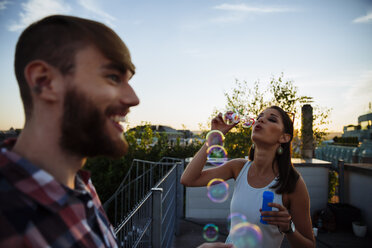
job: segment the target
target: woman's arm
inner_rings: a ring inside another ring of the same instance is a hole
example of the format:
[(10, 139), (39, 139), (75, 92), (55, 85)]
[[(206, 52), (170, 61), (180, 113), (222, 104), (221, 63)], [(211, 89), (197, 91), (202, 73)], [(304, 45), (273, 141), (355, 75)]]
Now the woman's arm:
[[(224, 180), (227, 180), (233, 177), (234, 175), (233, 169), (232, 169), (237, 162), (236, 160), (229, 161), (222, 165), (215, 168), (210, 169), (202, 171), (207, 161), (207, 146), (205, 143), (187, 166), (181, 177), (181, 183), (186, 186), (194, 187), (205, 186), (209, 183), (209, 181), (215, 178), (220, 178)], [(212, 130), (219, 130), (225, 134), (232, 128), (237, 124), (229, 125), (223, 122), (222, 115), (221, 113), (212, 120)]]
[(233, 244), (227, 244), (219, 242), (215, 242), (217, 243), (204, 243), (201, 245), (196, 248), (232, 248), (234, 247)]
[(315, 247), (316, 243), (313, 232), (311, 219), (310, 212), (310, 201), (309, 196), (306, 185), (302, 177), (299, 177), (295, 190), (292, 194), (289, 195), (290, 213), (295, 226), (296, 232), (287, 235), (287, 238), (292, 247)]
[(245, 165), (240, 161), (243, 159), (237, 159), (229, 161), (222, 165), (211, 169), (203, 170), (204, 166), (206, 163), (206, 156), (207, 158), (206, 149), (205, 143), (202, 148), (198, 152), (187, 166), (182, 175), (180, 182), (184, 185), (190, 187), (197, 187), (206, 186), (209, 182), (211, 180), (215, 178), (220, 178), (225, 181), (229, 179), (234, 177), (234, 170), (237, 166), (242, 164)]

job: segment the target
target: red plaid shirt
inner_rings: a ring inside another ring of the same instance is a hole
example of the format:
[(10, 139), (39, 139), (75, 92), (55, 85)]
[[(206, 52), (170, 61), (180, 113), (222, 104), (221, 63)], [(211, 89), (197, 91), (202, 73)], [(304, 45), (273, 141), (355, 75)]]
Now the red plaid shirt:
[(103, 209), (94, 187), (90, 179), (89, 173), (80, 170), (75, 180), (75, 189), (73, 190), (59, 183), (47, 172), (37, 167), (18, 155), (3, 148), (0, 154), (0, 247), (118, 247), (113, 229)]

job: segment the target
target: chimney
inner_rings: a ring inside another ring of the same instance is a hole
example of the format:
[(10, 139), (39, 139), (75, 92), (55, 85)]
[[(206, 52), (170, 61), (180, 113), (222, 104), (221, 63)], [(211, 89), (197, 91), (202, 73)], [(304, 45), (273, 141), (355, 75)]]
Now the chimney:
[(302, 140), (302, 148), (301, 152), (302, 158), (313, 158), (313, 152), (314, 148), (313, 146), (314, 142), (313, 137), (313, 109), (311, 105), (309, 104), (305, 104), (302, 108), (302, 124), (301, 128)]

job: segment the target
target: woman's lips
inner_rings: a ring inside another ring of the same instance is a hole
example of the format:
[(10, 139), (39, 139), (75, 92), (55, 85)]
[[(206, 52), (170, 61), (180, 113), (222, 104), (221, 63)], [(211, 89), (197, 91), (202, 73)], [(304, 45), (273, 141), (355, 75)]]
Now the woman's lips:
[(258, 124), (254, 127), (254, 131), (258, 131), (262, 129), (262, 126)]

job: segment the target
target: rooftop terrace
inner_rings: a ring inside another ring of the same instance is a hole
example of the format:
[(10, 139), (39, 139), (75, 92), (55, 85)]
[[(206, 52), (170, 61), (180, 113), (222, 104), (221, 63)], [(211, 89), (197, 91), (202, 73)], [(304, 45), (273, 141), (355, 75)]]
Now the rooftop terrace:
[[(370, 209), (372, 205), (372, 164), (346, 164), (342, 163), (342, 171), (339, 171), (339, 176), (342, 182), (342, 188), (337, 189), (338, 193), (337, 200), (341, 196), (342, 201), (360, 209), (363, 219), (367, 223), (368, 229), (367, 236), (361, 238), (354, 235), (351, 227), (346, 229), (340, 225), (344, 223), (336, 222), (336, 230), (332, 232), (320, 230), (316, 239), (317, 243), (317, 247), (372, 247), (371, 227), (372, 221), (372, 213)], [(180, 226), (179, 235), (175, 237), (171, 247), (196, 247), (202, 243), (206, 242), (201, 234), (204, 226), (209, 223), (213, 223), (219, 227), (219, 238), (215, 241), (224, 242), (228, 234), (227, 225), (225, 218), (229, 212), (229, 198), (226, 203), (217, 205), (209, 202), (207, 197), (203, 198), (206, 194), (205, 189), (201, 188), (186, 188), (185, 207), (185, 218), (180, 221)], [(303, 177), (307, 185), (310, 197), (312, 218), (316, 211), (327, 207), (328, 197), (328, 171), (336, 169), (330, 162), (314, 159), (293, 159), (292, 162)], [(284, 240), (281, 247), (290, 247), (288, 241)], [(230, 188), (234, 187), (233, 180), (229, 182)]]
[[(117, 191), (104, 206), (110, 216), (120, 243), (124, 247), (196, 247), (205, 242), (202, 233), (203, 227), (208, 223), (213, 223), (219, 227), (219, 236), (216, 241), (224, 242), (228, 233), (226, 220), (229, 213), (231, 194), (229, 200), (218, 204), (211, 202), (207, 196), (205, 187), (194, 188), (184, 187), (179, 183), (181, 175), (184, 169), (184, 160), (169, 158), (164, 158), (158, 162), (134, 160), (130, 172)], [(338, 165), (340, 184), (338, 191), (338, 198), (345, 204), (331, 205), (337, 207), (348, 205), (357, 208), (368, 229), (367, 237), (359, 238), (354, 235), (351, 229), (351, 223), (354, 219), (352, 215), (348, 212), (341, 208), (335, 209), (335, 230), (331, 232), (320, 230), (316, 239), (318, 247), (371, 247), (372, 241), (372, 208), (372, 164), (345, 164), (341, 161)], [(327, 208), (328, 196), (328, 172), (335, 169), (329, 162), (316, 159), (296, 159), (293, 163), (304, 179), (308, 189), (310, 198), (310, 210), (313, 218), (316, 211)], [(285, 239), (281, 247), (290, 247)], [(229, 185), (235, 182), (228, 180)], [(125, 203), (132, 203), (127, 207)], [(325, 228), (326, 222), (322, 221)], [(153, 178), (156, 174), (158, 179)], [(229, 188), (233, 189), (233, 184)]]
[[(174, 248), (185, 248), (196, 247), (207, 241), (205, 241), (202, 235), (202, 230), (204, 226), (208, 223), (214, 223), (220, 227), (220, 231), (218, 239), (214, 242), (225, 242), (228, 234), (227, 228), (227, 223), (218, 219), (183, 219), (180, 224), (181, 227), (180, 234), (174, 238), (172, 246)], [(320, 232), (316, 238), (316, 248), (330, 248), (332, 247), (337, 248), (370, 248), (372, 244), (372, 238), (367, 236), (363, 238), (356, 237), (351, 231), (338, 231), (336, 232)], [(287, 240), (285, 238), (280, 248), (289, 248), (290, 246)]]

